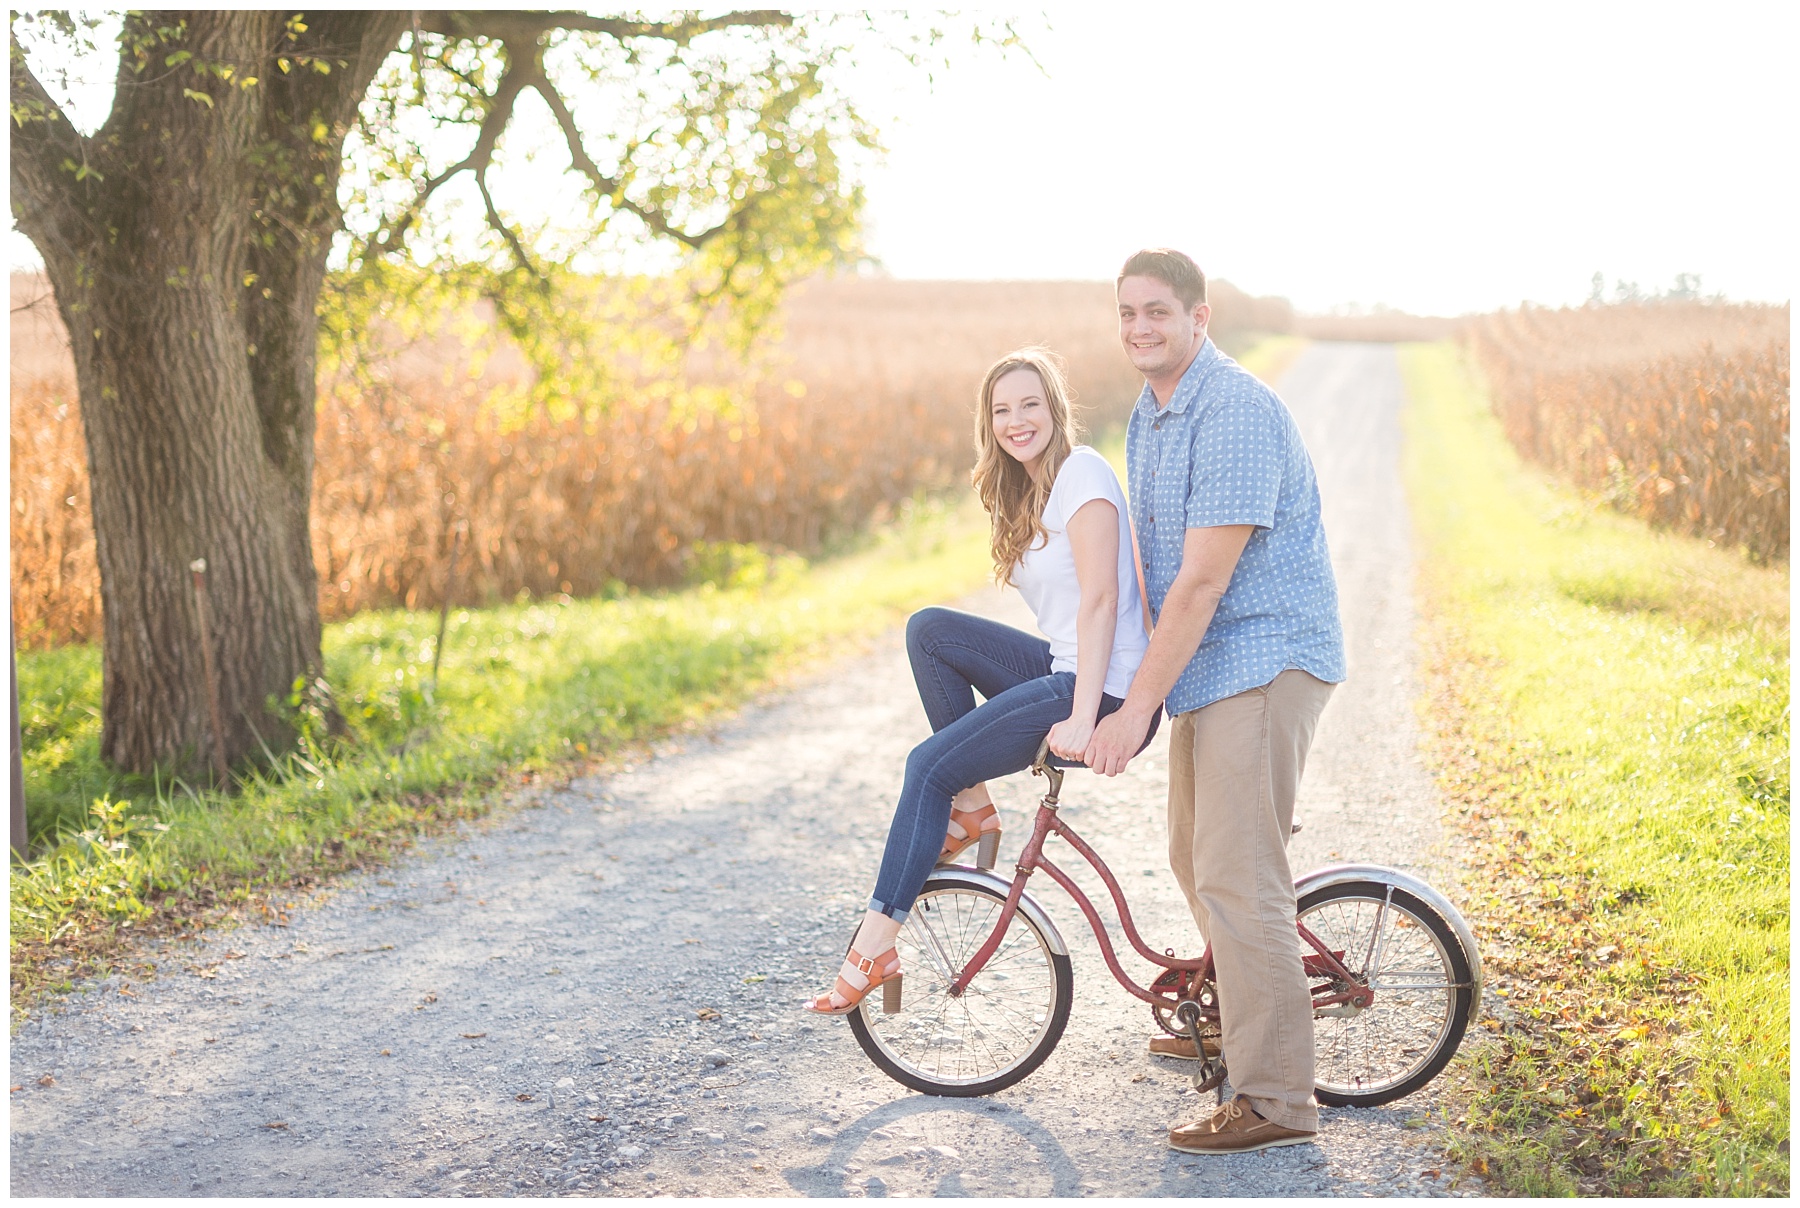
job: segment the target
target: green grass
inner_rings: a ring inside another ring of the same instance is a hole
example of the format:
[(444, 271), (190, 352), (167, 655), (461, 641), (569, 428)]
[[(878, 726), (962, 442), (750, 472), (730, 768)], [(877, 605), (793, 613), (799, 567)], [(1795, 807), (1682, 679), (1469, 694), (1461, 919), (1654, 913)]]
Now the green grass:
[(743, 699), (808, 656), (893, 625), (912, 609), (980, 586), (987, 569), (985, 520), (971, 498), (957, 507), (925, 502), (851, 554), (810, 566), (794, 556), (770, 559), (750, 547), (720, 547), (709, 561), (716, 579), (679, 592), (576, 601), (565, 597), (485, 610), (452, 610), (436, 691), (429, 683), (437, 614), (399, 611), (362, 614), (325, 630), (326, 679), (351, 732), (347, 741), (328, 737), (316, 702), (296, 701), (304, 735), (298, 750), (251, 772), (235, 794), (198, 791), (176, 780), (120, 776), (99, 759), (100, 659), (94, 645), (22, 653), (19, 666), (29, 819), (41, 855), (12, 871), (11, 896), (15, 1012), (28, 1004), (34, 990), (103, 964), (135, 931), (181, 929), (232, 905), (269, 908), (265, 890), (305, 883), (380, 855), (396, 839), (486, 810), (492, 783), (666, 733)]
[(1405, 347), (1401, 354), (1409, 391), (1407, 479), (1421, 540), (1421, 577), (1437, 689), (1429, 719), (1439, 738), (1446, 784), (1475, 843), (1466, 885), (1500, 993), (1489, 1039), (1460, 1058), (1467, 1088), (1465, 1157), (1508, 1189), (1526, 1193), (1769, 1194), (1787, 1190), (1789, 1042), (1789, 657), (1787, 567), (1754, 567), (1738, 552), (1655, 531), (1584, 500), (1517, 461), (1488, 409), (1482, 383), (1451, 345)]

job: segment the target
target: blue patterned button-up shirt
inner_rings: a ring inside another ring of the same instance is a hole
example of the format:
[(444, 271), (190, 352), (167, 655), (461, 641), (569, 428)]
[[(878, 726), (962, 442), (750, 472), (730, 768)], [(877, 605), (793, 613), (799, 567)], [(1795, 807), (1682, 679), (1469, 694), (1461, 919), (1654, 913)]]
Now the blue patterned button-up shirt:
[(1345, 661), (1335, 582), (1322, 524), (1321, 504), (1312, 463), (1289, 411), (1273, 391), (1207, 340), (1163, 410), (1146, 384), (1128, 426), (1127, 453), (1130, 500), (1152, 617), (1158, 617), (1181, 563), (1186, 529), (1246, 524), (1256, 526), (1197, 651), (1166, 699), (1168, 713), (1176, 715), (1270, 682), (1282, 671), (1294, 667), (1332, 684), (1345, 679)]

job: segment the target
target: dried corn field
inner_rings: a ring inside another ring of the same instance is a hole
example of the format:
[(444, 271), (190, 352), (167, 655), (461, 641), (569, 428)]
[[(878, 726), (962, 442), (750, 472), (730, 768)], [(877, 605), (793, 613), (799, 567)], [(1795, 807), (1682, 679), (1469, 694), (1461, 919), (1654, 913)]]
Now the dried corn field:
[[(738, 404), (720, 409), (617, 408), (598, 418), (515, 417), (491, 404), (497, 392), (520, 384), (519, 358), (450, 337), (384, 351), (369, 372), (321, 379), (312, 535), (327, 619), (374, 607), (435, 605), (442, 597), (456, 552), (454, 596), (460, 602), (492, 602), (521, 592), (591, 594), (615, 584), (658, 585), (681, 580), (697, 542), (752, 542), (808, 554), (882, 516), (914, 494), (967, 480), (973, 390), (991, 359), (1022, 342), (1044, 342), (1064, 355), (1090, 427), (1121, 419), (1139, 384), (1117, 348), (1110, 287), (1104, 283), (938, 283), (849, 278), (808, 283), (792, 293), (783, 318), (784, 337), (755, 379), (737, 384)], [(13, 600), (20, 639), (35, 645), (99, 637), (100, 604), (77, 398), (64, 334), (41, 280), (13, 278), (12, 416)], [(1292, 322), (1283, 302), (1249, 298), (1221, 283), (1215, 288), (1216, 330), (1227, 343), (1251, 327)]]
[(12, 616), (18, 639), (29, 644), (100, 635), (100, 596), (89, 504), (87, 466), (67, 337), (42, 278), (14, 274), (11, 281), (11, 506), (10, 525)]
[(1789, 547), (1789, 444), (1790, 386), (1789, 311), (1788, 307), (1660, 302), (1555, 310), (1528, 308), (1484, 317), (1464, 329), (1492, 384), (1495, 410), (1516, 449), (1550, 470), (1646, 521), (1744, 549), (1757, 559), (1786, 559)]

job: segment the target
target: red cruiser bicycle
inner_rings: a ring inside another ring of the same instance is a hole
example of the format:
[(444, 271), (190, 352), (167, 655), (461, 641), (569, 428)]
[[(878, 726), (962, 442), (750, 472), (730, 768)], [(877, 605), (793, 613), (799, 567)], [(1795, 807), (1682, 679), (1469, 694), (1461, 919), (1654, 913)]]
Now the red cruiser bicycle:
[[(1209, 951), (1192, 960), (1154, 951), (1139, 937), (1120, 886), (1103, 861), (1058, 814), (1064, 770), (1050, 763), (1045, 744), (1031, 770), (1049, 782), (1011, 882), (981, 868), (949, 865), (931, 873), (895, 944), (905, 972), (902, 995), (870, 994), (848, 1018), (859, 1044), (881, 1070), (914, 1090), (944, 1096), (983, 1096), (1016, 1084), (1044, 1062), (1061, 1038), (1072, 1006), (1073, 974), (1067, 947), (1045, 910), (1024, 890), (1027, 880), (1040, 869), (1074, 898), (1093, 931), (1109, 968), (1124, 989), (1148, 1003), (1159, 1028), (1199, 1045), (1218, 1034), (1219, 1006)], [(1356, 864), (1319, 868), (1296, 881), (1298, 929), (1314, 1007), (1317, 1097), (1322, 1104), (1368, 1106), (1390, 1102), (1421, 1088), (1447, 1065), (1478, 1008), (1481, 985), (1480, 961), (1472, 933), (1456, 909), (1425, 882), (1395, 869)], [(1059, 835), (1100, 875), (1110, 893), (1123, 931), (1138, 954), (1161, 969), (1146, 988), (1124, 972), (1098, 911), (1069, 875), (1042, 855), (1046, 839)], [(1204, 1059), (1194, 1084), (1203, 1090), (1220, 1087), (1227, 1076), (1223, 1058)]]

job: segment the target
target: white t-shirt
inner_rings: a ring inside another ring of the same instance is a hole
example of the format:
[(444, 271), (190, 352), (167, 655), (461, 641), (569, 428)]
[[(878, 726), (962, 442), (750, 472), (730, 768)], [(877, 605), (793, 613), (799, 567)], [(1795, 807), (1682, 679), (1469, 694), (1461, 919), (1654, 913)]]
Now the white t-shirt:
[(1044, 544), (1028, 550), (1014, 570), (1010, 580), (1034, 612), (1039, 628), (1050, 643), (1053, 672), (1077, 671), (1077, 635), (1080, 595), (1072, 548), (1066, 532), (1067, 521), (1087, 502), (1101, 498), (1114, 505), (1119, 530), (1117, 620), (1103, 692), (1123, 699), (1149, 642), (1144, 625), (1125, 495), (1107, 459), (1089, 446), (1076, 445), (1060, 469), (1041, 517), (1048, 537)]

